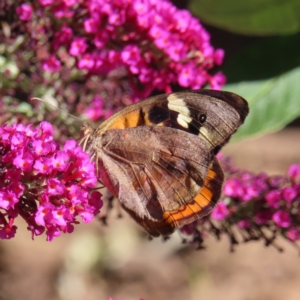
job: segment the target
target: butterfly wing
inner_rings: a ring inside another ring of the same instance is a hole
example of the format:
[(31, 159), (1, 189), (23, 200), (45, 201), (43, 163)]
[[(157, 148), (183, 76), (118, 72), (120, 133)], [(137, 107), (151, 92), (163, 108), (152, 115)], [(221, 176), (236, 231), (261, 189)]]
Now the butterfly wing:
[(161, 235), (166, 236), (172, 234), (176, 228), (193, 222), (207, 215), (213, 210), (221, 195), (224, 176), (222, 169), (219, 164), (218, 160), (214, 158), (210, 166), (202, 188), (196, 196), (185, 203), (175, 210), (165, 212), (161, 220), (155, 220), (148, 218), (144, 218), (129, 209), (123, 205), (124, 209), (152, 236), (156, 237)]
[(166, 235), (172, 233), (176, 227), (189, 223), (210, 212), (220, 196), (223, 179), (223, 173), (217, 160), (214, 156), (243, 122), (248, 112), (247, 102), (240, 96), (227, 92), (204, 90), (156, 96), (125, 108), (102, 124), (93, 134), (87, 143), (87, 151), (95, 155), (97, 160), (103, 182), (108, 188), (120, 201), (122, 205), (132, 216), (151, 236)]
[(231, 136), (244, 121), (249, 111), (247, 102), (241, 97), (233, 93), (223, 91), (207, 90), (203, 90), (165, 94), (152, 97), (138, 103), (129, 106), (119, 112), (107, 120), (96, 130), (96, 134), (113, 129), (123, 129), (140, 126), (155, 126), (170, 127), (185, 131), (198, 136), (209, 144), (215, 154), (228, 141)]
[(223, 173), (216, 158), (212, 159), (203, 140), (195, 138), (191, 139), (189, 134), (170, 128), (145, 126), (120, 130), (110, 130), (103, 136), (101, 149), (99, 149), (99, 156), (101, 175), (104, 183), (119, 200), (122, 205), (129, 213), (151, 236), (166, 235), (171, 234), (175, 228), (193, 221), (209, 213), (212, 209), (220, 196), (223, 180)]
[(219, 199), (221, 195), (224, 176), (222, 169), (217, 159), (214, 157), (209, 167), (207, 175), (204, 182), (203, 186), (195, 197), (189, 201), (188, 201), (178, 209), (173, 211), (169, 211), (164, 214), (164, 223), (168, 224), (174, 228), (188, 224), (207, 215), (212, 211)]
[(101, 165), (99, 169), (104, 183), (117, 198), (126, 206), (145, 215), (161, 218), (165, 211), (174, 210), (178, 208), (188, 200), (195, 196), (203, 185), (208, 169), (210, 162), (212, 158), (205, 142), (200, 139), (191, 138), (189, 133), (183, 132), (172, 128), (164, 127), (141, 126), (122, 130), (118, 129), (108, 130), (101, 138), (101, 140), (96, 147), (100, 145), (97, 152)]

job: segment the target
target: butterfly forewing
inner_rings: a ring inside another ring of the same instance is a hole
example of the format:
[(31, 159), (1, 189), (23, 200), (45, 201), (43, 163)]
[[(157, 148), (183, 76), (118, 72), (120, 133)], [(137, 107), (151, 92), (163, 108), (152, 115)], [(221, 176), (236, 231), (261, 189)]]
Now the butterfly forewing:
[[(241, 97), (232, 93), (222, 91), (206, 90), (200, 90), (198, 91), (182, 92), (155, 96), (127, 107), (116, 114), (105, 122), (99, 127), (98, 132), (102, 132), (111, 129), (123, 129), (140, 126), (157, 126), (170, 127), (185, 131), (198, 136), (203, 139), (213, 148), (217, 147), (226, 143), (231, 136), (243, 122), (248, 112), (248, 106), (246, 101)], [(200, 121), (205, 116), (205, 122)]]

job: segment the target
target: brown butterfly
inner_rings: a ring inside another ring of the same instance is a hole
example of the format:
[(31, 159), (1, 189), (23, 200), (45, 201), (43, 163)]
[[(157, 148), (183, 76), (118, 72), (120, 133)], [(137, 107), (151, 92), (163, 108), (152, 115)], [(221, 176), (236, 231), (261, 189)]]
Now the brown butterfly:
[(83, 136), (81, 140), (83, 147), (95, 160), (103, 183), (114, 196), (118, 198), (123, 208), (152, 236), (169, 235), (178, 227), (192, 222), (210, 213), (220, 197), (224, 178), (223, 172), (215, 155), (244, 121), (248, 113), (248, 104), (243, 98), (230, 92), (210, 90), (193, 91), (159, 95), (129, 106), (123, 109), (104, 122), (95, 131), (89, 127), (83, 127)]

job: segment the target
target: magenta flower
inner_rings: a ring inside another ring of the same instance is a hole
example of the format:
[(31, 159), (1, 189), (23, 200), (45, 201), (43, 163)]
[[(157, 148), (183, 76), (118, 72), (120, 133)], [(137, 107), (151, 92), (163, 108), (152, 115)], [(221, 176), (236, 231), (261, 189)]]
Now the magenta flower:
[(284, 228), (288, 228), (291, 224), (291, 220), (290, 216), (287, 212), (280, 210), (275, 213), (274, 213), (272, 218), (275, 223), (280, 227)]
[(32, 14), (33, 10), (31, 5), (29, 4), (23, 4), (16, 8), (16, 11), (19, 16), (20, 20), (25, 21), (30, 21), (32, 17)]
[(298, 229), (294, 227), (293, 227), (289, 229), (286, 233), (287, 238), (291, 241), (294, 242), (300, 239), (300, 233), (299, 229)]
[(43, 64), (43, 68), (44, 70), (49, 72), (54, 73), (59, 71), (61, 67), (61, 65), (60, 61), (55, 58), (55, 56), (50, 56)]
[(212, 75), (209, 79), (210, 84), (212, 89), (217, 89), (217, 90), (221, 89), (221, 88), (226, 82), (226, 78), (224, 74), (220, 72), (219, 72), (213, 76)]
[(85, 69), (91, 71), (93, 70), (96, 64), (96, 60), (95, 62), (96, 57), (93, 55), (89, 54), (85, 54), (79, 59), (78, 64), (78, 68), (81, 69)]
[(295, 180), (296, 179), (300, 177), (300, 165), (296, 164), (294, 164), (290, 166), (288, 171), (288, 175), (293, 179)]
[[(12, 191), (10, 190), (2, 189), (2, 191), (0, 191), (0, 207), (7, 210), (7, 209), (12, 208), (13, 210), (15, 205), (18, 201), (18, 198), (16, 194)], [(21, 187), (24, 189), (22, 186)]]
[(222, 220), (226, 218), (229, 214), (229, 211), (226, 205), (223, 201), (222, 201), (218, 203), (214, 209), (211, 215), (211, 217), (217, 220)]
[(29, 152), (25, 150), (16, 153), (16, 155), (12, 162), (14, 166), (18, 168), (23, 171), (27, 171), (28, 172), (32, 170), (33, 157), (30, 152)]
[(38, 0), (40, 4), (44, 6), (48, 6), (52, 5), (55, 1), (56, 0)]
[(76, 5), (78, 2), (78, 0), (63, 0), (64, 4), (69, 7)]
[(28, 228), (32, 234), (32, 238), (46, 232), (48, 242), (62, 233), (72, 232), (79, 216), (85, 223), (90, 222), (99, 211), (102, 205), (101, 194), (97, 192), (89, 193), (90, 189), (95, 186), (97, 180), (94, 167), (86, 153), (73, 141), (67, 141), (62, 151), (53, 140), (53, 129), (50, 123), (42, 122), (38, 128), (31, 130), (31, 125), (25, 126), (18, 124), (11, 126), (6, 125), (0, 128), (0, 147), (1, 151), (0, 160), (0, 238), (13, 238), (17, 229), (13, 220), (20, 215), (28, 224)]
[(75, 38), (72, 42), (70, 48), (69, 53), (74, 56), (78, 56), (82, 54), (86, 51), (87, 47), (87, 45), (84, 38)]
[(96, 33), (99, 27), (100, 21), (96, 18), (91, 17), (91, 18), (86, 19), (84, 22), (84, 27), (86, 32), (89, 33)]
[[(181, 69), (179, 74), (178, 81), (181, 86), (185, 87), (189, 87), (193, 82), (193, 78), (197, 77), (196, 76), (196, 72), (194, 68), (193, 64), (185, 64)], [(204, 79), (203, 82), (205, 81)]]
[(275, 208), (279, 208), (281, 197), (281, 193), (279, 191), (275, 190), (272, 190), (266, 194), (265, 197), (266, 201), (270, 207)]
[(214, 53), (214, 61), (217, 65), (221, 65), (223, 62), (224, 57), (225, 53), (223, 49), (217, 49)]
[(238, 197), (243, 201), (248, 201), (252, 200), (252, 199), (257, 197), (260, 193), (260, 189), (252, 182), (253, 183), (249, 184), (242, 185), (242, 183), (241, 184), (242, 186), (238, 189)]
[(231, 197), (238, 197), (238, 190), (239, 190), (241, 185), (240, 181), (236, 178), (229, 178), (225, 183), (223, 191), (226, 196)]
[(298, 193), (298, 188), (296, 187), (285, 187), (287, 188), (283, 188), (283, 190), (281, 192), (282, 198), (288, 202), (291, 202), (297, 197)]
[(136, 65), (141, 61), (141, 57), (139, 48), (135, 45), (129, 45), (125, 47), (121, 54), (122, 59), (123, 63), (127, 64), (128, 65)]

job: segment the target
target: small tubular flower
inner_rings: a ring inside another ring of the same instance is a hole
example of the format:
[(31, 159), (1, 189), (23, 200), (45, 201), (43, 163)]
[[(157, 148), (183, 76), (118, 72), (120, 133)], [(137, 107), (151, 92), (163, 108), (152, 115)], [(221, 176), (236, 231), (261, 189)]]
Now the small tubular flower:
[(32, 238), (45, 232), (48, 242), (62, 233), (73, 232), (73, 225), (78, 223), (78, 216), (86, 223), (90, 222), (102, 207), (101, 194), (97, 192), (90, 193), (89, 190), (95, 186), (97, 182), (94, 165), (90, 160), (87, 154), (73, 141), (67, 141), (62, 151), (53, 140), (53, 129), (51, 123), (43, 122), (35, 129), (18, 124), (11, 126), (5, 125), (0, 128), (0, 238), (7, 239), (14, 237), (17, 227), (13, 224), (16, 217), (21, 216), (28, 224), (28, 230), (31, 231)]

